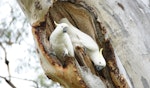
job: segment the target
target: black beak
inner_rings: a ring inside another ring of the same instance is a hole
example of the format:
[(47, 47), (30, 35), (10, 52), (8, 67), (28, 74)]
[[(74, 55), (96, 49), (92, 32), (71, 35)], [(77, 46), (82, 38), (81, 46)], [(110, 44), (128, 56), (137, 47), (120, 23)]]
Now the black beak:
[(103, 69), (105, 67), (101, 66), (97, 66), (96, 64), (96, 69), (99, 71)]
[(66, 33), (67, 31), (67, 27), (64, 27), (63, 29), (63, 33)]

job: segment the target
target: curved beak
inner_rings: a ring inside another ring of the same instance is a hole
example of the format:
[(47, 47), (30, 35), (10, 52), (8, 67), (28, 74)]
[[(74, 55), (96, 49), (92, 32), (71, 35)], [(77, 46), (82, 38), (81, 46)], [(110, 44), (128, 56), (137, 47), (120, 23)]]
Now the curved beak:
[(99, 71), (103, 69), (105, 66), (97, 66), (96, 64), (96, 69)]

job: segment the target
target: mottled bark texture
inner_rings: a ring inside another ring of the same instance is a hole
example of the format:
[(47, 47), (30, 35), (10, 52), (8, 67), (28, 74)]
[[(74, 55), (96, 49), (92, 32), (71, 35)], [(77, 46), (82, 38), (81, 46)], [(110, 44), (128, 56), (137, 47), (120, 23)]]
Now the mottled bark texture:
[[(149, 46), (150, 42), (149, 38), (150, 31), (147, 29), (150, 28), (150, 18), (149, 11), (150, 13), (149, 7), (145, 5), (142, 1), (138, 0), (133, 1), (131, 0), (114, 1), (100, 0), (63, 0), (53, 1), (49, 2), (49, 0), (17, 0), (30, 22), (32, 26), (32, 31), (37, 47), (37, 51), (39, 55), (41, 63), (46, 75), (51, 79), (58, 82), (66, 88), (149, 88), (150, 78), (150, 67), (149, 69), (150, 63), (150, 48)], [(71, 23), (82, 31), (89, 35), (96, 41), (99, 46), (99, 48), (103, 48), (103, 54), (107, 63), (106, 67), (100, 71), (97, 71), (94, 66), (89, 57), (86, 53), (82, 47), (76, 47), (75, 53), (75, 57), (65, 57), (65, 66), (62, 66), (60, 61), (58, 61), (57, 57), (51, 54), (53, 51), (49, 42), (49, 37), (55, 28), (54, 21), (59, 22), (60, 19), (64, 18), (64, 17), (68, 19)], [(91, 79), (91, 83), (86, 77), (90, 74), (92, 74), (91, 78), (92, 77), (99, 80), (94, 83)], [(31, 4), (27, 3), (31, 2)]]

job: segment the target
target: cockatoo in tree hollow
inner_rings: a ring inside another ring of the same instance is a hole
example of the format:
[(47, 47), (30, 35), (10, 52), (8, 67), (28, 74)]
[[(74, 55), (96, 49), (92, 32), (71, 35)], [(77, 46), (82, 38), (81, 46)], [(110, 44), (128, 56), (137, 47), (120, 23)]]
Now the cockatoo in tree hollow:
[(65, 23), (69, 25), (69, 27), (67, 31), (67, 32), (69, 35), (71, 39), (74, 49), (75, 49), (76, 46), (79, 46), (85, 48), (85, 49), (87, 53), (90, 57), (92, 61), (96, 67), (97, 70), (100, 70), (106, 66), (106, 62), (102, 54), (102, 49), (99, 50), (99, 48), (97, 44), (90, 36), (85, 33), (81, 31), (77, 28), (72, 25), (68, 20), (67, 18), (62, 18), (60, 21), (60, 23)]
[(68, 34), (67, 33), (67, 28), (69, 27), (68, 24), (64, 23), (56, 24), (58, 23), (54, 22), (56, 26), (55, 30), (54, 30), (50, 36), (50, 41), (52, 48), (54, 51), (59, 60), (63, 63), (61, 64), (64, 65), (64, 56), (67, 55), (73, 57), (74, 57), (74, 51), (72, 43), (70, 38)]

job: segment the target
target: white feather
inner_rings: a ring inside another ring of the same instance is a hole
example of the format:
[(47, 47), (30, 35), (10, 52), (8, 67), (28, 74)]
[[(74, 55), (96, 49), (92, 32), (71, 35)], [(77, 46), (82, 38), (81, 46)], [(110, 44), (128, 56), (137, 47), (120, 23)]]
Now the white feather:
[(64, 60), (62, 60), (64, 55), (69, 55), (73, 57), (74, 57), (74, 52), (72, 43), (69, 36), (65, 31), (64, 33), (64, 28), (68, 27), (69, 26), (65, 23), (60, 23), (62, 24), (57, 24), (57, 26), (50, 36), (50, 42), (54, 51), (55, 52), (57, 57), (62, 61)]
[(69, 28), (67, 32), (68, 33), (70, 37), (74, 48), (77, 46), (85, 47), (87, 51), (87, 52), (89, 55), (94, 64), (99, 68), (97, 69), (100, 69), (106, 66), (106, 62), (102, 55), (102, 49), (100, 53), (99, 48), (96, 42), (88, 35), (78, 29), (71, 24), (67, 19), (68, 18), (64, 18), (60, 20), (60, 23), (67, 23), (69, 26)]

